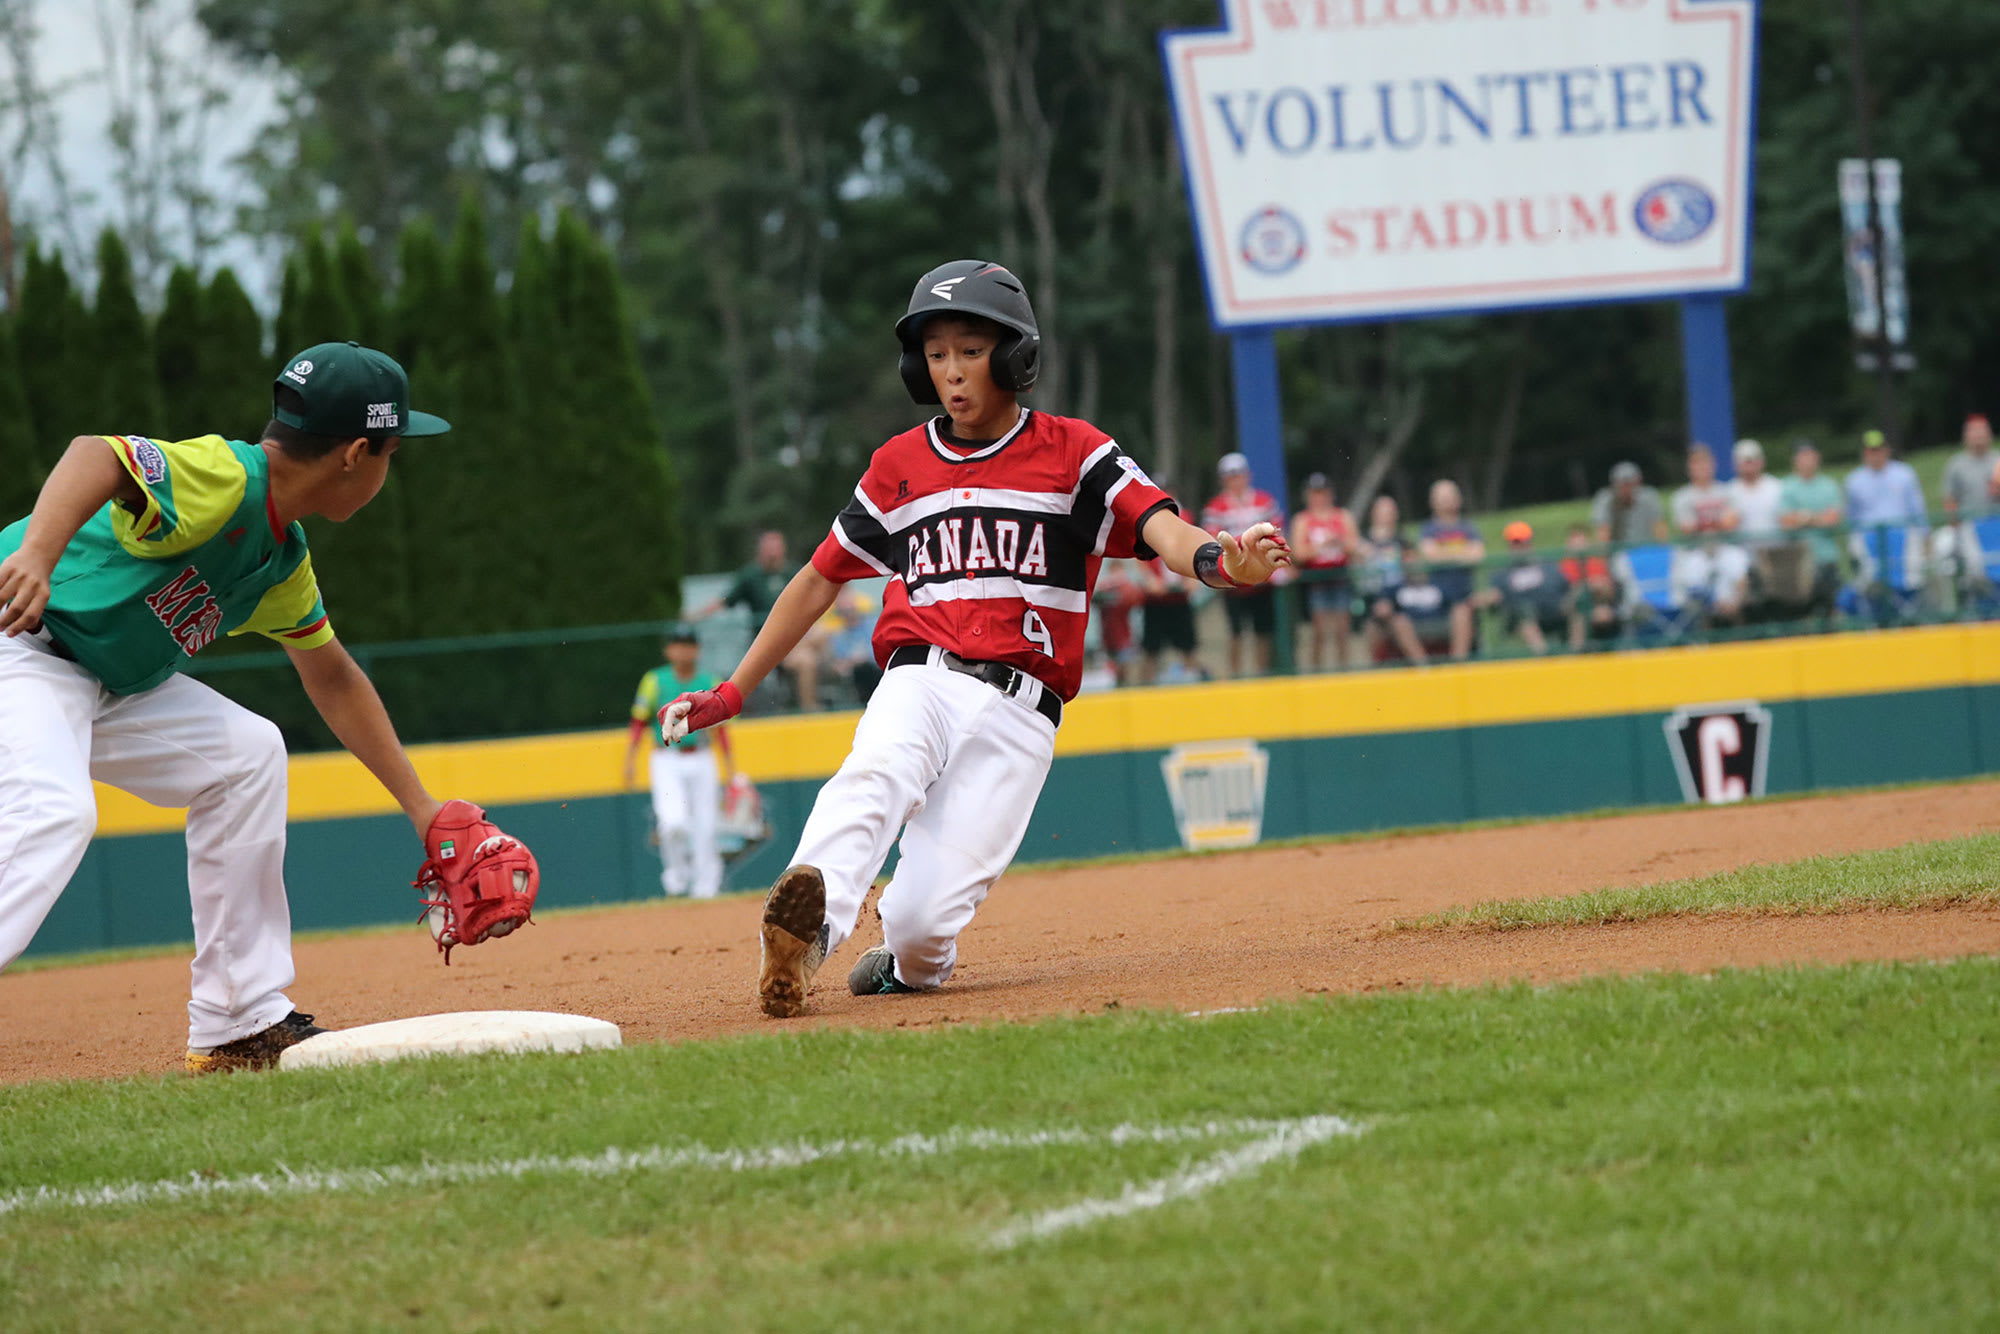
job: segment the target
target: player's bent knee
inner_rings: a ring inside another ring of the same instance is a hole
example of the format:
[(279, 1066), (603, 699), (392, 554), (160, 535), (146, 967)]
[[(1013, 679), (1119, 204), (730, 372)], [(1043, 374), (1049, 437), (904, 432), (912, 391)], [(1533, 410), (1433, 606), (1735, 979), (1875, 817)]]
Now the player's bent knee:
[(39, 793), (30, 810), (29, 825), (47, 838), (66, 847), (79, 848), (88, 845), (97, 830), (98, 813), (94, 793), (88, 788), (79, 791), (53, 789)]
[(902, 905), (884, 901), (879, 907), (886, 941), (899, 961), (912, 971), (927, 972), (947, 962), (951, 958), (955, 937), (934, 914), (921, 905)]
[(235, 779), (281, 777), (289, 761), (282, 731), (270, 720), (246, 710), (231, 719), (229, 730), (229, 753), (226, 766), (230, 777)]

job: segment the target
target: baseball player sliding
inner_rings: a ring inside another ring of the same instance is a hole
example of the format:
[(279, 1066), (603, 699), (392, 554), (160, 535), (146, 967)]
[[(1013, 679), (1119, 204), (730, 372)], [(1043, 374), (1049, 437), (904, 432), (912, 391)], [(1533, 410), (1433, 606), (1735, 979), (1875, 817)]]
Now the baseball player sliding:
[(848, 978), (859, 995), (930, 990), (949, 980), (957, 958), (957, 938), (1018, 848), (1050, 765), (1064, 705), (1079, 689), (1089, 602), (1102, 559), (1160, 556), (1170, 568), (1221, 589), (1262, 582), (1290, 558), (1284, 539), (1268, 524), (1212, 535), (1181, 520), (1174, 504), (1105, 433), (1084, 422), (1024, 409), (1016, 398), (1036, 381), (1040, 335), (1023, 284), (1000, 264), (961, 259), (923, 276), (897, 329), (904, 382), (917, 404), (942, 404), (946, 413), (884, 444), (810, 563), (792, 579), (730, 680), (714, 689), (683, 694), (660, 712), (667, 740), (726, 721), (835, 600), (842, 582), (874, 575), (890, 577), (872, 645), (885, 674), (861, 718), (850, 756), (820, 792), (792, 862), (765, 899), (758, 995), (766, 1015), (800, 1015), (814, 972), (853, 932), (865, 895), (901, 832), (901, 860), (879, 903), (886, 943), (860, 955)]
[(371, 683), (335, 637), (322, 603), (299, 519), (312, 514), (343, 522), (377, 494), (402, 440), (448, 432), (444, 419), (410, 410), (404, 370), (385, 354), (350, 343), (316, 345), (290, 360), (274, 382), (274, 414), (257, 445), (212, 435), (170, 444), (133, 436), (78, 436), (49, 476), (28, 518), (0, 531), (0, 969), (25, 950), (81, 861), (96, 827), (93, 777), (157, 805), (187, 808), (188, 871), (195, 941), (186, 1067), (195, 1074), (270, 1066), (286, 1048), (320, 1031), (284, 994), (295, 978), (282, 864), (286, 837), (287, 754), (276, 726), (177, 671), (188, 658), (223, 634), (260, 633), (284, 647), (327, 726), (395, 798), (427, 845), (420, 880), (441, 945), (472, 944), (525, 921), (539, 880), (532, 856), (467, 801), (437, 802), (419, 780)]

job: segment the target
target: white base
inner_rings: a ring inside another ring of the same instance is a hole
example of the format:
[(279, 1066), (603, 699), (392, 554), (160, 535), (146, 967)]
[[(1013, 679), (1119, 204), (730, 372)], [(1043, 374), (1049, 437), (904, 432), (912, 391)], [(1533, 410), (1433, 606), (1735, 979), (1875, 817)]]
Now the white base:
[(350, 1065), (437, 1054), (514, 1053), (537, 1051), (571, 1052), (621, 1046), (618, 1026), (595, 1018), (557, 1013), (522, 1011), (476, 1011), (426, 1015), (325, 1033), (282, 1051), (279, 1064), (285, 1069)]

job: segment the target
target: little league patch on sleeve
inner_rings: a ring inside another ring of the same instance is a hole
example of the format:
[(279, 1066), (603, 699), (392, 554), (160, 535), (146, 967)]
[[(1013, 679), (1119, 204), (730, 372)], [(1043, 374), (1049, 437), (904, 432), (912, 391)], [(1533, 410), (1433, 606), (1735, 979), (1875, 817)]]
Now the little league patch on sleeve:
[(167, 476), (167, 465), (163, 453), (151, 440), (141, 437), (127, 437), (130, 443), (143, 480), (149, 485), (157, 484)]
[(442, 841), (440, 845), (439, 856), (441, 860), (449, 860), (455, 858), (455, 841), (447, 839)]

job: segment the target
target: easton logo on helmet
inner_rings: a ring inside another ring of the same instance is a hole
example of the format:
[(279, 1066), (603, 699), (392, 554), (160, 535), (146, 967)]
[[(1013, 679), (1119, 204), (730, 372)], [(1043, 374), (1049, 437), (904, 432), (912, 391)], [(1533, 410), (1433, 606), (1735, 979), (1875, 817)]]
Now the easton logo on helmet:
[(952, 290), (966, 278), (962, 276), (946, 280), (932, 287), (931, 291), (938, 296), (946, 300), (952, 300)]

